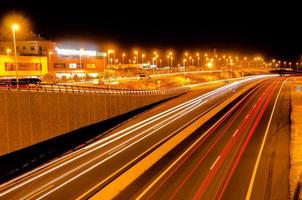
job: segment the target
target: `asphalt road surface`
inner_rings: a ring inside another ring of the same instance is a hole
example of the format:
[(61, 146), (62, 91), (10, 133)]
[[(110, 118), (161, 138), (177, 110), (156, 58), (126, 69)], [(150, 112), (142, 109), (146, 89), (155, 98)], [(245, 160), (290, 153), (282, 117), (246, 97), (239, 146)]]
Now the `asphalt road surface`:
[[(156, 148), (174, 135), (187, 124), (191, 123), (197, 118), (201, 116), (251, 82), (255, 81), (255, 78), (248, 78), (226, 86), (207, 92), (195, 91), (166, 103), (149, 112), (134, 119), (107, 134), (99, 140), (70, 154), (55, 160), (32, 171), (1, 185), (0, 186), (0, 199), (66, 199), (87, 198), (103, 187), (123, 172), (150, 153)], [(209, 165), (212, 165), (220, 151), (224, 150), (228, 156), (222, 154), (220, 159), (214, 167), (215, 177), (226, 170), (223, 169), (229, 169), (229, 165), (233, 166), (234, 158), (238, 151), (237, 149), (242, 149), (242, 145), (248, 132), (244, 131), (248, 126), (238, 132), (235, 144), (232, 139), (230, 144), (234, 145), (235, 151), (228, 152), (234, 148), (224, 148), (228, 141), (228, 137), (233, 134), (230, 130), (236, 125), (245, 124), (242, 118), (236, 120), (232, 124), (226, 117), (226, 125), (231, 125), (223, 135), (221, 142), (223, 143), (214, 148), (207, 157), (206, 161), (207, 165), (201, 165), (206, 170), (201, 172), (204, 174), (197, 177), (192, 181), (197, 183), (204, 180), (208, 180), (201, 177), (206, 175)], [(249, 123), (257, 118), (254, 113), (259, 113), (269, 95), (265, 95), (261, 99), (254, 110), (251, 111), (250, 117), (247, 118)], [(267, 93), (274, 94), (280, 84), (280, 80), (271, 81), (275, 78), (269, 78), (270, 81), (265, 81), (266, 85), (271, 86)], [(207, 187), (218, 191), (218, 186), (210, 181), (207, 181)], [(211, 136), (206, 143), (210, 146), (215, 140), (217, 134), (210, 134)], [(166, 191), (160, 190), (163, 193), (156, 193), (161, 196), (169, 193), (169, 191), (176, 191), (169, 186)], [(248, 112), (252, 104), (242, 104), (238, 106), (247, 105), (240, 114)], [(188, 198), (188, 190), (178, 191), (176, 195), (184, 195)], [(189, 170), (193, 167), (192, 162), (200, 157), (193, 158), (185, 169)], [(203, 195), (212, 195), (207, 191), (200, 193)], [(206, 149), (202, 148), (200, 153), (202, 154)], [(180, 175), (185, 173), (179, 172)], [(224, 131), (223, 127), (220, 131)]]
[(276, 78), (263, 82), (242, 97), (240, 101), (234, 103), (224, 115), (217, 117), (210, 127), (202, 128), (164, 157), (131, 185), (119, 194), (115, 199), (231, 199), (289, 199), (289, 149), (290, 127), (290, 96), (286, 78)]

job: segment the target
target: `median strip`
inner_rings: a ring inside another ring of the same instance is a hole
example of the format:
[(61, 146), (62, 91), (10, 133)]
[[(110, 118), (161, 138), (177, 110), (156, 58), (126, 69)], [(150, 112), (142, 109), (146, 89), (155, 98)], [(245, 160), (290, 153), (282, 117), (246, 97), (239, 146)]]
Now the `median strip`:
[(118, 195), (118, 194), (150, 168), (164, 156), (184, 140), (201, 126), (232, 102), (244, 93), (261, 82), (261, 80), (252, 83), (246, 86), (241, 90), (236, 93), (219, 105), (211, 110), (193, 123), (180, 132), (161, 146), (159, 147), (150, 154), (140, 161), (135, 165), (126, 171), (105, 187), (97, 193), (91, 198), (92, 200), (101, 199), (111, 199)]

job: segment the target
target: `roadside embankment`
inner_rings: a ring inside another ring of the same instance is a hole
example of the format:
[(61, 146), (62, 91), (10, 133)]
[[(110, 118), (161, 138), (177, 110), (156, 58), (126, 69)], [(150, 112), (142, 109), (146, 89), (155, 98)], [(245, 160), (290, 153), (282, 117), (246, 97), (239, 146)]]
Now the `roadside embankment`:
[(290, 178), (290, 196), (294, 199), (301, 199), (301, 187), (302, 175), (301, 177), (302, 169), (302, 93), (301, 89), (302, 85), (302, 78), (301, 80), (292, 82), (291, 85), (291, 132), (290, 155), (291, 159)]

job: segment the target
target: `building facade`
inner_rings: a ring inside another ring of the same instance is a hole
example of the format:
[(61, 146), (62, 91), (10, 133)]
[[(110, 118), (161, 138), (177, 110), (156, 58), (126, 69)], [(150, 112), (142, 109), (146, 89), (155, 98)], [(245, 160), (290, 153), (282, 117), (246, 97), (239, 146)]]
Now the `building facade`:
[(59, 78), (65, 77), (67, 79), (76, 77), (80, 78), (95, 78), (99, 77), (103, 75), (106, 63), (106, 54), (104, 53), (88, 50), (64, 49), (56, 48), (52, 53), (48, 55), (48, 60), (49, 68), (48, 66), (49, 73), (53, 73)]
[(83, 78), (98, 78), (103, 75), (106, 63), (106, 54), (104, 53), (90, 50), (78, 49), (72, 49), (56, 48), (57, 44), (53, 42), (44, 40), (35, 40), (31, 41), (16, 41), (17, 59), (17, 69), (16, 66), (13, 42), (11, 41), (0, 41), (0, 77), (16, 77), (16, 75), (24, 77), (33, 77), (33, 76), (42, 78), (44, 75), (49, 74), (53, 75), (60, 79), (72, 79), (75, 77), (82, 79)]
[[(34, 40), (32, 41), (18, 41), (16, 42), (16, 46), (17, 54), (23, 56), (45, 56), (54, 49), (56, 45), (54, 42), (43, 40)], [(14, 50), (13, 41), (0, 41), (0, 54), (5, 55), (5, 54), (8, 55), (14, 54)]]
[(0, 55), (0, 78), (3, 77), (16, 77), (17, 75), (20, 77), (42, 77), (48, 73), (48, 70), (47, 57), (43, 56), (18, 56), (17, 59), (17, 69), (16, 67), (15, 56)]

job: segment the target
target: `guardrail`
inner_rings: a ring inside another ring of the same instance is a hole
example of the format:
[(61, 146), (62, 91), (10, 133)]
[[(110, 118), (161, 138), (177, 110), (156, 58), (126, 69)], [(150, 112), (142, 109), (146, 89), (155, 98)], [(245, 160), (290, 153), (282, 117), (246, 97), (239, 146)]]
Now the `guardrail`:
[(190, 88), (188, 87), (177, 87), (169, 89), (146, 90), (141, 90), (133, 89), (135, 90), (126, 89), (122, 89), (104, 88), (87, 86), (67, 85), (47, 84), (42, 83), (38, 84), (26, 84), (22, 85), (2, 84), (0, 86), (0, 90), (13, 91), (36, 92), (42, 92), (65, 93), (84, 93), (107, 94), (120, 94), (143, 95), (166, 95), (176, 93), (186, 92), (190, 90)]

